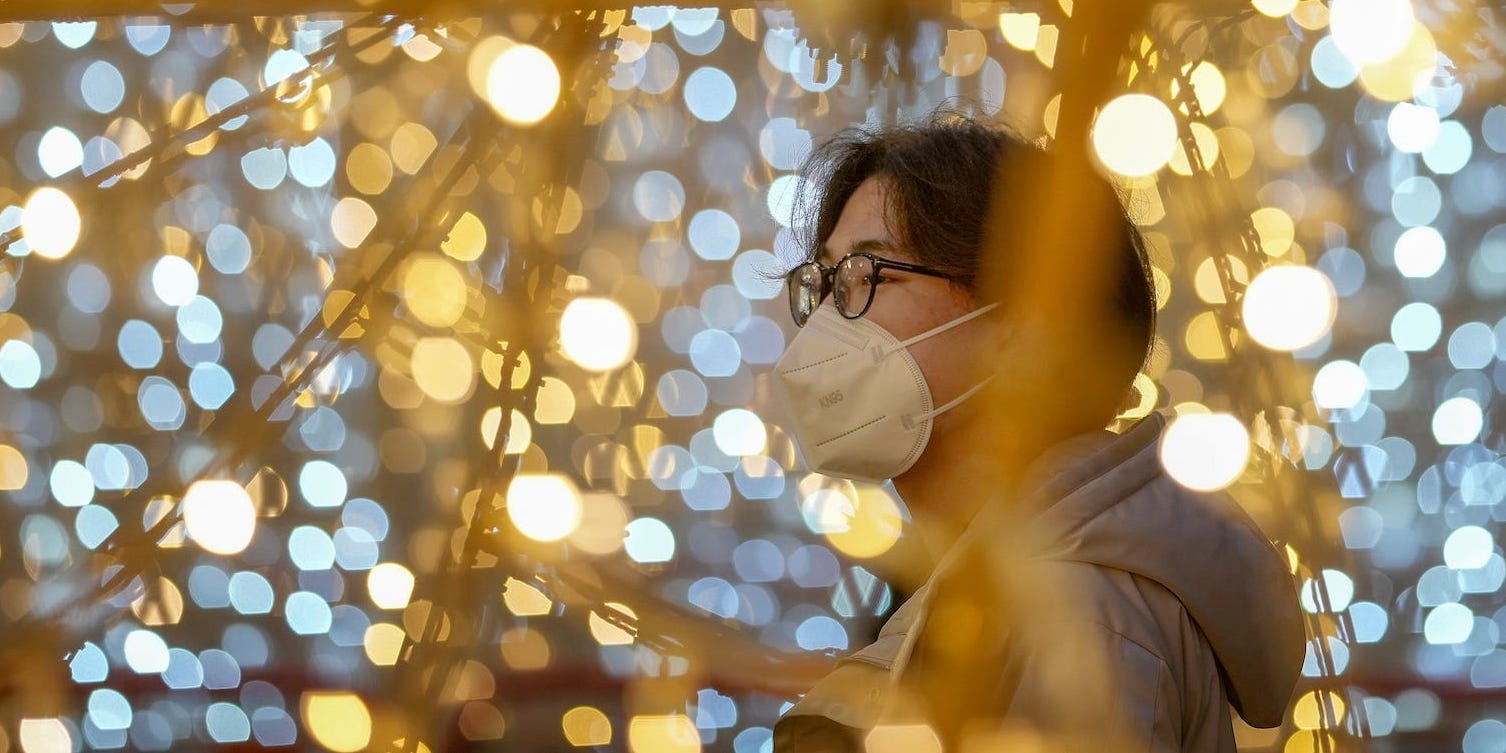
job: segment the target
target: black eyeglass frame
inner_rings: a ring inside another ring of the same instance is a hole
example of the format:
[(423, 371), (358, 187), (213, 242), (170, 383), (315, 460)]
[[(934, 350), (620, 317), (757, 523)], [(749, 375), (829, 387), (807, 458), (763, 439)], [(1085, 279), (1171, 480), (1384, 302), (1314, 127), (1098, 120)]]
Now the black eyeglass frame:
[[(848, 320), (862, 317), (871, 306), (884, 268), (926, 275), (951, 280), (951, 274), (927, 267), (880, 257), (868, 252), (853, 252), (844, 256), (833, 267), (827, 267), (816, 260), (805, 262), (794, 267), (786, 275), (786, 289), (791, 316), (797, 327), (803, 327), (815, 311), (834, 290), (835, 286), (834, 278), (839, 269), (855, 257), (862, 257), (869, 261), (872, 270), (868, 277), (868, 295), (861, 308), (855, 313), (849, 313), (839, 300), (835, 301), (838, 313)], [(808, 314), (802, 320), (799, 304), (804, 298), (796, 290), (806, 286), (796, 280), (803, 277), (802, 272), (813, 268), (818, 271), (821, 281), (820, 291)]]

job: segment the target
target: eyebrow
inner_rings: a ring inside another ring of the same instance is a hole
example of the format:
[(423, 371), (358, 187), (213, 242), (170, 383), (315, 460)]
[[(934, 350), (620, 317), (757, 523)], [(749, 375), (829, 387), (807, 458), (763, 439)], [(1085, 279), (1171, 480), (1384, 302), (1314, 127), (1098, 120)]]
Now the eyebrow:
[[(848, 249), (848, 253), (879, 251), (888, 251), (894, 249), (894, 244), (890, 241), (874, 238), (855, 241)], [(823, 243), (818, 254), (818, 260), (829, 260), (834, 262), (841, 258), (833, 251), (829, 245)]]

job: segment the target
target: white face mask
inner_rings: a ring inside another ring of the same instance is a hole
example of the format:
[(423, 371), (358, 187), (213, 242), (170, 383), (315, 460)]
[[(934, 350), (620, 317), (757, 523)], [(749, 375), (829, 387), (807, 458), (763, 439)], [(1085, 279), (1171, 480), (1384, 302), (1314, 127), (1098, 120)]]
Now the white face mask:
[(902, 341), (866, 318), (846, 319), (832, 306), (819, 306), (774, 366), (774, 384), (790, 415), (793, 436), (811, 470), (827, 475), (877, 483), (904, 473), (919, 459), (930, 437), (933, 419), (976, 393), (988, 382), (988, 378), (936, 409), (928, 384), (907, 347), (979, 317), (998, 306), (995, 302)]

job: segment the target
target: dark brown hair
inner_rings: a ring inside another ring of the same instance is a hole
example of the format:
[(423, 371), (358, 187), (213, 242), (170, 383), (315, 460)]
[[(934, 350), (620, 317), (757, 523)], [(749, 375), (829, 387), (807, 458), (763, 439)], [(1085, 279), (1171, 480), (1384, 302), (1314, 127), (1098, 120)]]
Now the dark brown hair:
[[(814, 149), (800, 167), (800, 194), (795, 203), (797, 240), (806, 260), (816, 259), (850, 197), (867, 178), (878, 176), (886, 182), (885, 219), (894, 238), (922, 264), (948, 273), (954, 281), (975, 295), (979, 293), (980, 256), (996, 175), (1017, 173), (1027, 160), (1050, 159), (1050, 153), (1031, 145), (1006, 127), (943, 108), (919, 123), (844, 129)], [(1151, 266), (1141, 234), (1121, 208), (1119, 219), (1115, 296), (1113, 311), (1122, 318), (1122, 327), (1109, 328), (1102, 336), (1133, 337), (1141, 368), (1149, 360), (1157, 312)], [(1102, 190), (1113, 192), (1112, 185), (1100, 178)]]

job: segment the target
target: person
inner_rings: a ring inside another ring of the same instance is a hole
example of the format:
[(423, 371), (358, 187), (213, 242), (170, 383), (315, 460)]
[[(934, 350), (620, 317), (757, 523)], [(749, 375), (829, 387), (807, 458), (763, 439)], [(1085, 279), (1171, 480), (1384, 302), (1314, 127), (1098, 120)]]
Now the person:
[[(1163, 473), (1157, 447), (1168, 416), (1154, 410), (1118, 434), (1107, 429), (1125, 404), (1138, 401), (1133, 381), (1150, 359), (1157, 310), (1151, 267), (1142, 238), (1105, 179), (1083, 189), (1109, 194), (1117, 213), (1102, 272), (1107, 282), (1046, 292), (1064, 297), (1095, 289), (1107, 293), (1080, 305), (1103, 313), (1079, 331), (1040, 336), (1041, 326), (989, 293), (985, 278), (1033, 249), (1012, 248), (997, 227), (996, 180), (1053, 158), (998, 124), (944, 109), (917, 123), (846, 129), (813, 150), (802, 166), (801, 243), (806, 256), (785, 275), (791, 315), (799, 329), (771, 373), (773, 390), (789, 414), (787, 427), (810, 470), (842, 479), (893, 483), (933, 556), (919, 587), (884, 624), (876, 641), (846, 656), (775, 724), (776, 751), (863, 750), (867, 736), (917, 727), (885, 721), (951, 718), (952, 729), (1023, 731), (1038, 743), (1053, 733), (1108, 737), (1127, 750), (1235, 752), (1231, 709), (1257, 728), (1281, 725), (1304, 657), (1304, 627), (1288, 561), (1228, 495), (1190, 492)], [(1021, 381), (1051, 382), (1052, 340), (1073, 342), (1058, 374), (1085, 372), (1097, 381), (1056, 380), (1090, 388), (1020, 390)], [(1036, 397), (1024, 404), (1009, 404), (1008, 392), (984, 392), (1000, 382)], [(982, 609), (958, 610), (935, 595), (949, 588)], [(1105, 740), (1087, 740), (1090, 749), (1109, 750)], [(1040, 749), (1002, 744), (985, 750)]]

